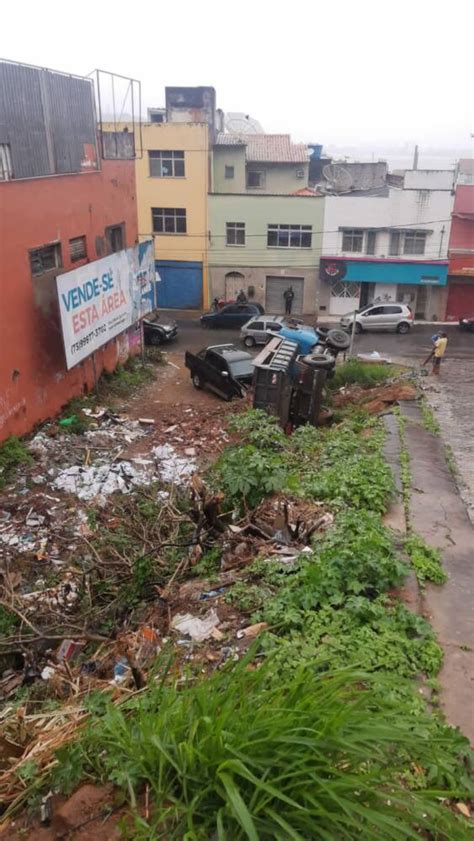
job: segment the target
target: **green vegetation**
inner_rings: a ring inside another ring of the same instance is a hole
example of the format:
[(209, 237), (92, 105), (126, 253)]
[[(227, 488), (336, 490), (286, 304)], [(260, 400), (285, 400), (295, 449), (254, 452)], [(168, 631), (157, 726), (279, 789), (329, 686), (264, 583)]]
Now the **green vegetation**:
[(416, 573), (419, 582), (422, 583), (427, 580), (439, 584), (443, 584), (447, 579), (447, 575), (442, 566), (440, 550), (429, 546), (422, 537), (413, 532), (407, 539), (404, 544), (404, 548), (410, 558)]
[(340, 671), (322, 677), (306, 666), (283, 678), (270, 658), (257, 671), (246, 668), (255, 651), (247, 659), (204, 680), (188, 682), (178, 691), (164, 680), (149, 687), (147, 694), (118, 708), (110, 704), (94, 716), (82, 741), (61, 750), (56, 782), (70, 787), (84, 777), (112, 781), (135, 807), (146, 784), (149, 791), (150, 815), (147, 820), (136, 808), (133, 838), (139, 841), (155, 838), (233, 841), (266, 841), (309, 838), (407, 841), (421, 836), (466, 841), (470, 836), (466, 822), (441, 804), (438, 796), (452, 796), (464, 789), (465, 744), (445, 727), (433, 732), (428, 715), (409, 713), (392, 699), (393, 683), (355, 671)]
[(440, 427), (430, 406), (429, 406), (425, 397), (422, 397), (420, 401), (420, 407), (423, 419), (423, 423), (426, 429), (434, 434), (440, 434)]
[(140, 386), (146, 384), (154, 379), (153, 367), (143, 362), (140, 357), (130, 357), (124, 365), (118, 365), (113, 372), (104, 372), (100, 378), (97, 389), (97, 393), (103, 400), (107, 396), (116, 396), (121, 397), (126, 396)]
[(15, 436), (11, 436), (0, 445), (0, 489), (4, 487), (6, 483), (12, 476), (17, 467), (23, 464), (29, 464), (33, 463), (33, 458), (26, 448), (23, 442)]
[(270, 450), (263, 450), (252, 444), (226, 449), (216, 464), (217, 480), (225, 495), (226, 502), (244, 507), (255, 507), (266, 495), (280, 490), (288, 485), (289, 477), (287, 469), (282, 457)]
[(392, 366), (388, 365), (373, 363), (365, 363), (356, 359), (352, 359), (336, 367), (334, 377), (327, 381), (327, 385), (330, 390), (336, 390), (344, 386), (355, 384), (365, 387), (375, 386), (385, 382), (389, 379), (393, 378), (396, 372)]

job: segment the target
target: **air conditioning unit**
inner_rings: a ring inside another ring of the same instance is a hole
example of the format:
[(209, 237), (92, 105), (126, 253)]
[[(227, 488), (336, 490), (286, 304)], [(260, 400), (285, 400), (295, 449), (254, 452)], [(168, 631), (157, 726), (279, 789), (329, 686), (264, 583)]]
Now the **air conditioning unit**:
[(305, 177), (305, 173), (304, 169), (298, 169), (300, 170), (296, 170), (296, 177), (299, 178), (303, 178)]

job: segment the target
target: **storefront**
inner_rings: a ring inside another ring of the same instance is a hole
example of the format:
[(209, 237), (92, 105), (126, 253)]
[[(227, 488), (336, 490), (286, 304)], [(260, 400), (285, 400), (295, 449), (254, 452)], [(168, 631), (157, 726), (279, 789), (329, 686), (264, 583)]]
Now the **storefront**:
[(335, 315), (343, 315), (374, 301), (407, 303), (412, 309), (417, 319), (437, 320), (443, 317), (444, 301), (443, 291), (447, 281), (447, 271), (448, 261), (410, 261), (379, 259), (348, 259), (336, 258), (322, 258), (320, 264), (320, 311)]

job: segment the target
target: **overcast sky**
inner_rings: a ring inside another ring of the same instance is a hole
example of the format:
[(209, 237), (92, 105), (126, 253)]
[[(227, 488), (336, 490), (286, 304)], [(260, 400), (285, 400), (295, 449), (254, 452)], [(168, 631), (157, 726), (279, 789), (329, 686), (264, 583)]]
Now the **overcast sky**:
[(291, 3), (262, 0), (181, 0), (124, 2), (120, 0), (65, 0), (18, 0), (4, 4), (0, 34), (0, 53), (3, 57), (83, 75), (98, 67), (142, 80), (144, 105), (163, 105), (165, 85), (214, 85), (219, 105), (224, 111), (245, 111), (259, 120), (266, 132), (291, 132), (295, 140), (322, 142), (330, 146), (356, 145), (374, 147), (418, 142), (423, 147), (470, 148), (473, 125), (473, 4), (459, 0), (436, 4), (433, 0), (397, 0), (393, 3), (370, 0), (340, 1), (295, 0)]

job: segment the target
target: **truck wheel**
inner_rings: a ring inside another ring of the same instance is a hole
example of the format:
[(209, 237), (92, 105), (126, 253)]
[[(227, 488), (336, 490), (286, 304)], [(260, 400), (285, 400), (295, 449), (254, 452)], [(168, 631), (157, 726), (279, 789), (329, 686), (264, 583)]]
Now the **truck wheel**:
[(199, 375), (197, 373), (192, 375), (191, 379), (193, 384), (196, 389), (202, 389), (203, 387), (203, 383)]
[(327, 334), (326, 339), (326, 345), (337, 350), (345, 350), (349, 347), (350, 343), (350, 338), (344, 330), (340, 329), (330, 329)]

